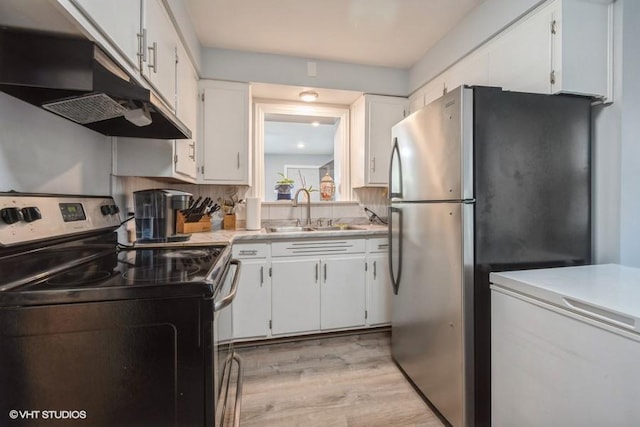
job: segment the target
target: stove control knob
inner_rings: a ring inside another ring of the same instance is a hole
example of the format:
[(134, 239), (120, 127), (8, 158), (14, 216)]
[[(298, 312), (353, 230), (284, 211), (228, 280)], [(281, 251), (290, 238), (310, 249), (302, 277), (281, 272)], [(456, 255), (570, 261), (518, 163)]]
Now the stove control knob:
[(100, 208), (102, 214), (105, 215), (105, 216), (110, 214), (111, 213), (110, 206), (108, 205), (102, 205)]
[(120, 210), (117, 205), (113, 204), (115, 205), (111, 205), (110, 208), (112, 214), (117, 214), (121, 211)]
[(12, 224), (17, 222), (20, 221), (20, 211), (18, 208), (14, 207), (10, 207), (8, 208), (4, 208), (0, 210), (0, 218), (7, 224)]
[(21, 211), (23, 215), (24, 221), (29, 223), (38, 220), (42, 218), (41, 212), (40, 211), (38, 207), (32, 206), (34, 207), (26, 207), (21, 209)]

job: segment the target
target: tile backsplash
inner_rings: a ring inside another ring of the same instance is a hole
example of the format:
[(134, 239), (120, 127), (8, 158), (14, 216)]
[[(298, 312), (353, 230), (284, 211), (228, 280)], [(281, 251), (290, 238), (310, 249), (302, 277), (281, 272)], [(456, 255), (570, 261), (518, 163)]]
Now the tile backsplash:
[[(231, 186), (199, 184), (172, 183), (156, 179), (140, 177), (116, 177), (114, 197), (123, 212), (133, 212), (133, 192), (147, 189), (160, 188), (173, 189), (192, 193), (194, 198), (201, 197), (209, 197), (216, 201), (220, 198), (228, 198), (235, 193), (239, 199), (244, 199), (248, 193), (249, 187), (245, 186)], [(364, 205), (382, 217), (386, 217), (388, 204), (386, 188), (360, 188), (353, 191), (358, 201), (348, 202), (311, 202), (311, 218), (314, 223), (319, 219), (325, 221), (330, 219), (335, 223), (367, 223), (367, 217), (363, 209)], [(275, 202), (262, 203), (261, 210), (261, 219), (263, 223), (274, 224), (290, 223), (298, 218), (302, 221), (306, 220), (306, 206), (301, 202), (296, 208), (289, 202), (281, 201)], [(239, 205), (237, 212), (237, 228), (243, 228), (245, 223), (245, 212), (244, 205)]]

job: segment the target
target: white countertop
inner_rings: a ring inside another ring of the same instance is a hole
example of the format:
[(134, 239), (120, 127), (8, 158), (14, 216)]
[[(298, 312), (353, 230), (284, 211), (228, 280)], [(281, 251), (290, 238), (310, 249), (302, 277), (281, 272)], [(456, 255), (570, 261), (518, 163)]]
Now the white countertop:
[[(231, 230), (222, 230), (206, 232), (193, 233), (188, 241), (181, 242), (161, 243), (162, 246), (188, 246), (209, 245), (228, 244), (244, 242), (251, 242), (302, 239), (315, 240), (329, 238), (356, 238), (383, 237), (387, 236), (388, 230), (387, 226), (377, 225), (368, 225), (357, 225), (358, 230), (307, 231), (301, 232), (281, 232), (279, 233), (267, 232), (264, 228), (256, 231), (243, 229)], [(158, 246), (159, 244), (133, 244), (137, 247), (152, 246)]]
[(555, 305), (635, 331), (640, 333), (640, 269), (613, 264), (596, 265), (513, 271), (489, 274), (493, 289), (505, 289)]

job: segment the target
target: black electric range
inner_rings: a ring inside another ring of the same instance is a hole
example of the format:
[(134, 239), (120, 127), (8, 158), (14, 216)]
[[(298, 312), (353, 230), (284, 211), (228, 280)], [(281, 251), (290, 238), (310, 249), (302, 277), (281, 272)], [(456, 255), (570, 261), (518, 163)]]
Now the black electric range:
[(94, 197), (0, 193), (0, 349), (0, 425), (52, 425), (69, 423), (96, 426), (130, 425), (179, 426), (219, 426), (225, 417), (220, 408), (234, 407), (239, 410), (239, 398), (234, 405), (226, 404), (223, 384), (229, 384), (235, 362), (237, 375), (241, 375), (240, 360), (233, 352), (230, 303), (237, 287), (240, 263), (231, 259), (230, 247), (224, 245), (184, 247), (159, 246), (127, 247), (118, 245), (115, 231), (120, 225), (118, 210), (110, 197)]

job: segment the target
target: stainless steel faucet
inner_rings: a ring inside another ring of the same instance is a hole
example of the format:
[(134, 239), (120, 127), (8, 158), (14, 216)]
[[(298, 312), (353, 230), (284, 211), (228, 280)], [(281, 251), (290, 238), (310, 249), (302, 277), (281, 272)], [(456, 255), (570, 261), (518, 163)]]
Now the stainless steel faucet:
[(310, 201), (311, 196), (308, 190), (304, 188), (301, 188), (296, 191), (292, 203), (294, 207), (299, 205), (298, 204), (298, 197), (300, 193), (300, 192), (304, 191), (305, 192), (307, 196), (307, 200), (306, 205), (307, 205), (306, 212), (307, 216), (306, 225), (311, 225), (311, 221), (310, 208), (311, 208)]

